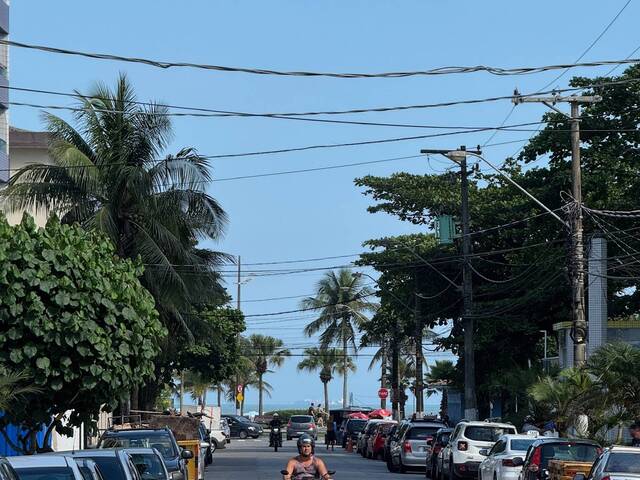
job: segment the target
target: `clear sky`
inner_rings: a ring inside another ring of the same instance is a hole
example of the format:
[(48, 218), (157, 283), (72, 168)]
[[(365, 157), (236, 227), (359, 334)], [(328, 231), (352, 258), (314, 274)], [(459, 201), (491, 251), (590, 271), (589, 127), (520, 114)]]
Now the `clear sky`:
[[(61, 2), (20, 0), (11, 4), (11, 39), (22, 42), (171, 61), (186, 61), (268, 69), (370, 72), (425, 69), (455, 65), (529, 66), (573, 62), (586, 50), (627, 1), (494, 1), (376, 0), (184, 1), (150, 0), (95, 2), (69, 0)], [(146, 66), (62, 56), (13, 48), (10, 54), (10, 81), (13, 86), (65, 91), (87, 91), (95, 81), (114, 82), (118, 72), (127, 72), (141, 100), (154, 100), (180, 105), (253, 112), (287, 112), (379, 107), (509, 95), (516, 86), (523, 92), (537, 91), (558, 76), (557, 72), (517, 77), (496, 77), (485, 73), (396, 79), (285, 78), (181, 69), (162, 70)], [(357, 254), (366, 239), (423, 230), (382, 214), (372, 215), (365, 211), (371, 203), (353, 183), (353, 178), (367, 174), (388, 175), (397, 171), (427, 173), (450, 167), (444, 160), (420, 158), (300, 174), (212, 183), (209, 189), (231, 216), (226, 236), (213, 247), (253, 263)], [(262, 118), (181, 118), (174, 120), (175, 136), (171, 151), (190, 145), (209, 155), (430, 134), (442, 130), (326, 124)], [(213, 164), (215, 178), (222, 178), (393, 158), (418, 154), (420, 148), (447, 148), (488, 143), (487, 132), (424, 140), (221, 160)], [(493, 126), (501, 124), (513, 107), (508, 101), (437, 109), (351, 115), (343, 118), (368, 121), (460, 126)], [(243, 310), (248, 314), (298, 309), (300, 298), (258, 301), (275, 297), (297, 297), (311, 293), (322, 271), (254, 278), (242, 287)], [(633, 1), (586, 55), (584, 61), (626, 58), (640, 43), (637, 22), (640, 5)], [(275, 388), (273, 403), (307, 399), (321, 400), (322, 390), (317, 375), (297, 374), (295, 364), (301, 359), (293, 356), (279, 372), (266, 378)], [(301, 334), (310, 315), (280, 315), (267, 320), (248, 319), (249, 333), (259, 332), (281, 337), (296, 354), (316, 341)], [(368, 349), (358, 361), (359, 370), (350, 383), (357, 401), (375, 403), (377, 373), (366, 372)], [(11, 125), (34, 130), (42, 129), (38, 110), (16, 106), (10, 109)], [(70, 99), (11, 91), (11, 100), (43, 104), (71, 105)], [(506, 124), (537, 121), (543, 110), (539, 105), (518, 105)], [(498, 163), (521, 147), (521, 143), (486, 148), (486, 156)], [(529, 138), (532, 132), (499, 132), (489, 144)], [(354, 257), (294, 264), (293, 267), (325, 267), (349, 263)], [(331, 400), (341, 398), (341, 382), (338, 378), (331, 385)], [(575, 70), (582, 74), (605, 74), (609, 67)], [(551, 85), (564, 87), (572, 74), (566, 74)], [(429, 361), (447, 357), (444, 353), (427, 356)], [(291, 264), (267, 267), (249, 266), (245, 268), (289, 268)], [(247, 401), (254, 404), (258, 395), (250, 391)], [(236, 294), (232, 276), (226, 285)]]

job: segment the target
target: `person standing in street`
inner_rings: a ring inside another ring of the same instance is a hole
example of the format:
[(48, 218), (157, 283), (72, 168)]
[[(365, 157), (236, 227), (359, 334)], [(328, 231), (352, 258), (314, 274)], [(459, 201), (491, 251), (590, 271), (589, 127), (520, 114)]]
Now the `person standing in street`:
[(631, 436), (631, 446), (638, 447), (640, 447), (640, 424), (639, 422), (635, 422), (629, 427), (629, 431)]
[(337, 431), (337, 426), (335, 421), (333, 415), (330, 415), (327, 424), (327, 429), (325, 437), (325, 440), (327, 451), (329, 448), (330, 445), (333, 452), (337, 440), (336, 429)]
[(310, 415), (314, 417), (315, 420), (315, 407), (313, 402), (312, 402), (308, 409), (308, 415)]

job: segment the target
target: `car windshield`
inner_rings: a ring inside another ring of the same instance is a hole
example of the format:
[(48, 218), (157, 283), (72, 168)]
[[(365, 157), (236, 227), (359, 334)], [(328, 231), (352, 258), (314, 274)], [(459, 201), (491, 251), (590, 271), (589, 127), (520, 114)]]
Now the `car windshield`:
[(594, 445), (575, 443), (551, 443), (540, 445), (541, 453), (541, 468), (547, 468), (550, 460), (561, 460), (583, 462), (594, 462), (598, 455), (600, 450), (598, 446)]
[(485, 426), (467, 426), (464, 432), (465, 437), (471, 440), (487, 442), (496, 442), (501, 435), (508, 434), (515, 434), (515, 428), (509, 428)]
[(410, 440), (426, 440), (433, 437), (436, 433), (439, 427), (413, 427), (408, 430), (405, 436), (405, 439)]
[(640, 474), (640, 450), (638, 453), (624, 452), (614, 452), (610, 455), (605, 468), (605, 472), (618, 473), (625, 473)]
[(138, 435), (134, 434), (120, 435), (111, 435), (104, 438), (100, 445), (101, 448), (114, 448), (118, 447), (129, 448), (156, 448), (162, 454), (164, 458), (172, 458), (178, 455), (175, 450), (170, 436), (167, 434), (162, 435), (158, 434), (151, 434), (142, 432)]
[(350, 420), (347, 424), (347, 430), (350, 432), (354, 433), (358, 433), (362, 431), (367, 421), (365, 420)]
[(313, 423), (313, 420), (311, 416), (305, 415), (295, 415), (290, 418), (290, 419), (292, 423)]
[(510, 449), (514, 451), (527, 451), (529, 447), (529, 446), (537, 439), (534, 438), (530, 439), (512, 439), (510, 443)]
[(68, 467), (44, 467), (40, 468), (17, 468), (15, 469), (19, 476), (20, 480), (75, 480), (73, 471)]
[(143, 480), (164, 480), (166, 477), (165, 471), (162, 464), (162, 460), (157, 456), (153, 454), (132, 453), (131, 455), (133, 462), (141, 476)]

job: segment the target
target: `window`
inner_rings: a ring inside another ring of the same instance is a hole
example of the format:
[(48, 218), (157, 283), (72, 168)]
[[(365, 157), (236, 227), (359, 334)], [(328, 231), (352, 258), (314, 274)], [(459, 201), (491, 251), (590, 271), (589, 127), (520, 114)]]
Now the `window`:
[(96, 457), (92, 458), (97, 465), (103, 475), (104, 479), (115, 480), (126, 480), (126, 478), (120, 464), (119, 460), (114, 456), (112, 457)]
[(347, 431), (351, 433), (358, 433), (362, 431), (367, 421), (365, 420), (349, 420), (347, 424)]
[(605, 469), (606, 472), (617, 473), (623, 473), (640, 474), (640, 452), (636, 453), (624, 452), (612, 452), (607, 462)]
[(156, 448), (162, 454), (164, 458), (172, 458), (177, 456), (171, 437), (167, 433), (163, 434), (153, 434), (141, 432), (140, 434), (114, 435), (104, 437), (101, 443), (101, 448), (113, 448), (117, 447), (128, 448)]
[(442, 445), (446, 445), (448, 442), (451, 436), (451, 432), (446, 432), (448, 433), (444, 433), (440, 434), (440, 436), (439, 443)]
[(515, 434), (515, 428), (492, 427), (488, 426), (467, 426), (464, 432), (465, 437), (471, 440), (487, 442), (493, 442), (497, 441), (499, 437), (505, 434)]
[(530, 439), (532, 440), (524, 439), (512, 439), (510, 445), (510, 449), (514, 451), (527, 451), (528, 447), (537, 439)]
[(587, 444), (557, 443), (550, 444), (541, 444), (541, 468), (548, 468), (548, 464), (551, 459), (584, 462), (593, 462), (597, 458), (599, 447)]
[(506, 442), (503, 440), (499, 440), (493, 447), (490, 452), (490, 455), (493, 455), (501, 453), (505, 451), (506, 447)]
[(15, 468), (21, 480), (75, 480), (73, 472), (69, 467), (43, 467), (39, 468)]
[(414, 427), (409, 429), (405, 436), (405, 440), (426, 440), (434, 436), (438, 429), (437, 427)]
[(313, 419), (311, 416), (305, 415), (295, 415), (290, 418), (290, 419), (292, 423), (313, 423)]

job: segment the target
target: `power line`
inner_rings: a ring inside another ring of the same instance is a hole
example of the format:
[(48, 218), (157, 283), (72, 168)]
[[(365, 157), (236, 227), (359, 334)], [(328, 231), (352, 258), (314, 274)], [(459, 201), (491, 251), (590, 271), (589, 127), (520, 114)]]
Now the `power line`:
[(187, 62), (173, 62), (92, 52), (88, 52), (26, 43), (3, 39), (0, 43), (11, 47), (42, 51), (49, 53), (84, 57), (100, 60), (107, 60), (141, 64), (163, 69), (176, 68), (190, 68), (213, 71), (262, 75), (305, 77), (325, 77), (346, 79), (361, 78), (400, 78), (416, 76), (434, 76), (483, 72), (498, 76), (525, 75), (555, 70), (559, 70), (583, 67), (599, 67), (597, 66), (632, 64), (640, 63), (640, 59), (605, 60), (580, 63), (576, 62), (565, 64), (505, 68), (481, 65), (475, 66), (448, 66), (425, 70), (369, 73), (364, 73), (301, 71), (288, 71), (243, 67), (237, 67)]

